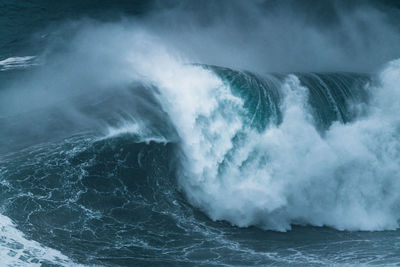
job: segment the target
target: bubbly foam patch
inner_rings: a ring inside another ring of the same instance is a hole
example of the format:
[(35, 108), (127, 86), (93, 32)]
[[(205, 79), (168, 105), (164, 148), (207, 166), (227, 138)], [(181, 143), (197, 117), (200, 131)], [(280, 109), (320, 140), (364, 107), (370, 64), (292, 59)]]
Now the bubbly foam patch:
[(0, 214), (0, 257), (2, 266), (42, 266), (42, 264), (53, 264), (59, 266), (82, 266), (74, 262), (57, 250), (44, 246), (37, 242), (25, 238), (23, 233), (17, 230), (13, 222), (7, 217)]

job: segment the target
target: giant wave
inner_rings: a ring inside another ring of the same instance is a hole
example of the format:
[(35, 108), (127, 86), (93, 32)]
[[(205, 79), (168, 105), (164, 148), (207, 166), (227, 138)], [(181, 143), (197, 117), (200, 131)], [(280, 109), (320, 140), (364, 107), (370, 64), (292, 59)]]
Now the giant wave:
[[(264, 78), (257, 77), (253, 74), (220, 69), (195, 66), (173, 67), (169, 76), (154, 76), (154, 81), (160, 91), (159, 99), (177, 130), (184, 156), (179, 180), (189, 200), (204, 211), (214, 220), (226, 220), (238, 226), (258, 225), (263, 228), (283, 231), (290, 229), (293, 224), (321, 226), (329, 226), (342, 230), (381, 230), (398, 228), (398, 209), (399, 199), (397, 195), (399, 169), (398, 160), (399, 153), (396, 117), (397, 110), (396, 89), (399, 62), (394, 61), (387, 66), (372, 84), (365, 75), (351, 74), (302, 74), (276, 75)], [(193, 84), (186, 84), (187, 79)]]
[[(398, 228), (398, 214), (399, 198), (396, 193), (399, 164), (398, 124), (395, 116), (399, 110), (397, 83), (400, 69), (398, 60), (391, 62), (376, 76), (351, 73), (300, 73), (263, 75), (214, 66), (191, 64), (150, 35), (140, 31), (133, 34), (112, 26), (106, 26), (109, 38), (102, 41), (113, 50), (88, 46), (88, 40), (96, 40), (99, 28), (82, 32), (72, 43), (61, 69), (72, 70), (71, 75), (76, 75), (74, 67), (82, 63), (75, 60), (84, 54), (87, 59), (84, 72), (61, 87), (62, 92), (70, 85), (77, 89), (83, 81), (87, 87), (93, 68), (104, 75), (92, 83), (98, 95), (116, 94), (122, 90), (121, 101), (132, 100), (130, 107), (121, 112), (121, 104), (114, 104), (120, 115), (112, 118), (114, 133), (125, 133), (131, 129), (145, 133), (147, 140), (169, 140), (178, 144), (179, 150), (175, 156), (178, 163), (177, 180), (188, 200), (214, 220), (225, 220), (242, 227), (253, 225), (266, 229), (285, 231), (295, 224), (333, 227), (342, 230), (381, 230)], [(104, 115), (107, 104), (103, 100), (87, 109), (80, 106), (73, 112), (75, 121), (84, 115), (86, 125), (92, 120), (98, 121)], [(50, 68), (45, 70), (47, 81), (34, 79), (34, 83), (54, 84), (60, 77), (51, 73), (59, 73), (60, 65), (53, 71), (51, 58), (46, 60)], [(89, 88), (80, 98), (91, 96)], [(59, 62), (62, 56), (57, 55), (54, 62)], [(117, 130), (120, 124), (125, 129)], [(134, 96), (127, 97), (126, 91)], [(102, 65), (98, 62), (109, 62)]]
[[(24, 234), (24, 239), (38, 240), (42, 248), (53, 247), (65, 255), (59, 264), (70, 264), (67, 256), (86, 264), (98, 263), (125, 264), (124, 258), (134, 257), (140, 263), (168, 260), (200, 264), (203, 249), (218, 248), (213, 264), (235, 264), (225, 259), (237, 254), (256, 264), (260, 262), (309, 262), (307, 256), (278, 257), (244, 245), (229, 236), (232, 229), (229, 224), (241, 227), (253, 226), (274, 231), (287, 231), (298, 225), (325, 226), (340, 230), (359, 231), (393, 230), (399, 227), (399, 155), (398, 129), (400, 61), (391, 61), (377, 74), (339, 72), (327, 73), (300, 72), (263, 74), (238, 69), (204, 64), (195, 64), (149, 33), (108, 25), (81, 30), (69, 43), (67, 48), (35, 57), (40, 63), (28, 67), (29, 72), (12, 65), (1, 73), (6, 76), (15, 67), (25, 75), (0, 92), (0, 123), (7, 126), (0, 129), (0, 148), (5, 151), (0, 158), (2, 214), (11, 218)], [(31, 259), (42, 264), (54, 260), (39, 253)], [(2, 245), (1, 254), (6, 255), (15, 250), (9, 243)], [(101, 47), (95, 44), (98, 36), (103, 36)], [(5, 217), (8, 227), (15, 225)]]

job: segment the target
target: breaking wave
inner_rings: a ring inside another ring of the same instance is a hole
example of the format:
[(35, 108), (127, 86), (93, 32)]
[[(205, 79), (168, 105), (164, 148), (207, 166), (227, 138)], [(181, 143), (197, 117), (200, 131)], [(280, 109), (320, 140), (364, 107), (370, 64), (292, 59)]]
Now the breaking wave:
[(372, 84), (366, 76), (355, 74), (304, 74), (274, 75), (263, 78), (247, 73), (198, 66), (172, 67), (169, 75), (153, 76), (155, 84), (160, 91), (159, 100), (171, 119), (181, 139), (181, 147), (184, 155), (179, 181), (191, 203), (199, 207), (215, 220), (225, 220), (242, 227), (256, 225), (266, 229), (284, 231), (290, 229), (293, 224), (333, 227), (342, 230), (381, 230), (398, 228), (400, 198), (397, 193), (399, 186), (399, 126), (396, 115), (399, 111), (398, 94), (399, 61), (394, 61), (387, 66)]
[[(54, 91), (47, 94), (49, 100), (55, 92), (70, 92), (84, 84), (88, 89), (79, 95), (80, 100), (68, 104), (72, 114), (62, 113), (63, 117), (75, 122), (79, 119), (85, 126), (109, 124), (102, 139), (110, 139), (132, 133), (140, 142), (175, 143), (178, 147), (173, 156), (178, 184), (191, 204), (201, 209), (213, 220), (224, 220), (241, 227), (255, 225), (265, 229), (285, 231), (296, 225), (328, 226), (342, 230), (381, 230), (398, 228), (400, 216), (399, 182), (400, 162), (399, 131), (400, 93), (398, 86), (400, 79), (400, 61), (392, 61), (376, 76), (353, 73), (286, 73), (264, 75), (220, 67), (190, 63), (168, 48), (159, 44), (159, 40), (141, 31), (133, 33), (109, 25), (105, 28), (93, 28), (82, 32), (69, 44), (71, 48), (65, 55), (58, 55), (52, 60), (58, 64), (54, 71), (51, 55), (46, 61), (45, 80), (32, 79), (38, 88), (56, 84)], [(90, 46), (105, 29), (110, 38), (102, 38), (102, 47)], [(99, 103), (89, 105), (83, 100), (97, 94)], [(59, 74), (71, 78), (58, 88)], [(110, 92), (118, 99), (107, 98)], [(84, 55), (87, 61), (76, 61)], [(119, 116), (113, 116), (115, 109)], [(68, 124), (67, 130), (74, 128)]]
[(336, 73), (274, 74), (265, 76), (213, 66), (184, 64), (180, 59), (162, 49), (156, 49), (163, 52), (147, 54), (144, 61), (134, 57), (134, 69), (140, 80), (156, 89), (154, 93), (161, 107), (167, 114), (179, 137), (180, 157), (179, 184), (192, 204), (200, 208), (214, 220), (225, 220), (242, 227), (256, 225), (263, 228), (284, 231), (290, 229), (293, 224), (333, 227), (342, 230), (381, 230), (398, 228), (400, 198), (398, 194), (399, 159), (398, 124), (396, 115), (399, 111), (398, 94), (399, 61), (390, 62), (373, 81), (367, 74)]

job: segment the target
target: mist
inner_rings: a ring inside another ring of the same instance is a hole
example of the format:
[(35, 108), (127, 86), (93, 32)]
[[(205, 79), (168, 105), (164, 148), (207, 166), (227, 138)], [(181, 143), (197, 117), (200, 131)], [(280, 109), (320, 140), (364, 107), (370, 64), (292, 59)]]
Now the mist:
[(202, 1), (197, 3), (177, 2), (168, 9), (163, 9), (145, 19), (147, 27), (182, 53), (201, 63), (218, 65), (264, 73), (271, 72), (339, 71), (368, 72), (375, 71), (382, 64), (399, 56), (399, 11), (392, 7), (364, 1), (355, 1), (350, 4), (343, 1), (320, 2), (310, 1)]

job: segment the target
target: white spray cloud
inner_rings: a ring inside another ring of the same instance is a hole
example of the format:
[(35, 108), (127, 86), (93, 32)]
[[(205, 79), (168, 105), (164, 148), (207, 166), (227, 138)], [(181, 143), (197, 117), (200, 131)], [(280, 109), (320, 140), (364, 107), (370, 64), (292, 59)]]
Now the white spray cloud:
[[(228, 129), (234, 130), (228, 135), (222, 134), (217, 138), (209, 138), (206, 134), (201, 137), (211, 143), (216, 153), (212, 153), (203, 146), (199, 149), (185, 146), (186, 154), (196, 157), (191, 163), (203, 168), (202, 172), (187, 165), (183, 184), (190, 199), (209, 214), (211, 218), (227, 220), (236, 225), (242, 226), (257, 225), (267, 229), (282, 230), (290, 229), (292, 224), (309, 224), (317, 226), (329, 226), (342, 230), (382, 230), (398, 228), (400, 198), (398, 194), (400, 169), (399, 161), (400, 157), (399, 126), (396, 115), (399, 111), (396, 95), (400, 92), (397, 86), (400, 69), (398, 61), (390, 63), (380, 76), (381, 85), (371, 88), (374, 100), (368, 116), (348, 124), (334, 123), (323, 138), (315, 127), (307, 105), (307, 89), (301, 86), (299, 80), (293, 75), (288, 76), (281, 89), (287, 94), (282, 107), (283, 113), (283, 122), (277, 126), (271, 126), (260, 134), (240, 123), (236, 126), (229, 121), (240, 116), (240, 109), (231, 104), (232, 113), (222, 123)], [(239, 133), (245, 134), (244, 140), (236, 147), (227, 144), (227, 139)], [(194, 125), (201, 128), (198, 132), (207, 132), (209, 128), (206, 123)], [(225, 167), (221, 169), (222, 161), (215, 155), (224, 155)], [(208, 116), (205, 120), (214, 123), (214, 116)], [(193, 141), (191, 132), (185, 142)], [(234, 148), (231, 158), (225, 157)], [(174, 121), (180, 121), (175, 113)]]

